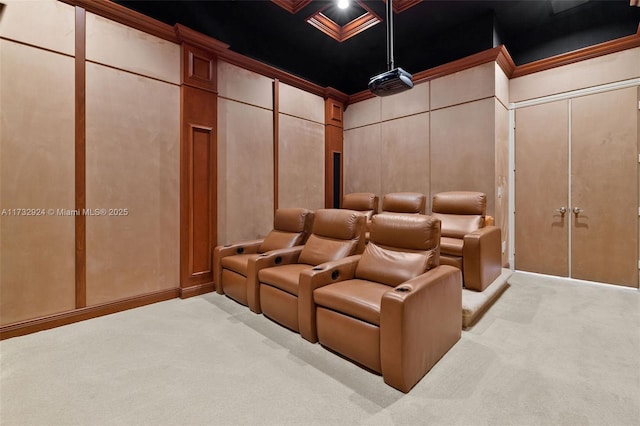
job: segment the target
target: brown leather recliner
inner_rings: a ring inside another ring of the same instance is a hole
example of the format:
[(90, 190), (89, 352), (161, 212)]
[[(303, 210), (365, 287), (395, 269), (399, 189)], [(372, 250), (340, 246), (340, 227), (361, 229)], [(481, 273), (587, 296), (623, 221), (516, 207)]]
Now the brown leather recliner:
[(378, 211), (379, 197), (373, 193), (350, 193), (344, 195), (342, 202), (341, 208), (353, 210), (361, 212), (366, 216), (369, 222), (374, 214), (375, 215)]
[(373, 193), (352, 193), (344, 195), (341, 208), (358, 211), (366, 216), (366, 227), (365, 242), (368, 242), (372, 216), (378, 213), (379, 197)]
[(479, 192), (464, 191), (440, 192), (433, 197), (432, 210), (432, 215), (442, 221), (441, 256), (441, 263), (458, 267), (463, 271), (463, 279), (465, 288), (478, 291), (482, 291), (488, 286), (500, 275), (502, 268), (501, 241), (501, 229), (495, 226), (489, 226), (485, 223), (486, 203), (486, 194)]
[(426, 208), (426, 195), (421, 193), (409, 192), (400, 192), (396, 193), (392, 193), (386, 194), (383, 198), (381, 211), (384, 213), (402, 213), (425, 214)]
[(327, 263), (319, 268), (303, 271), (300, 276), (299, 304), (300, 330), (302, 336), (312, 342), (318, 341), (323, 345), (382, 375), (388, 385), (407, 393), (460, 338), (462, 324), (461, 311), (462, 279), (460, 270), (450, 266), (438, 266), (440, 235), (440, 221), (430, 216), (380, 213), (373, 218), (370, 242), (362, 255)]
[(257, 295), (247, 290), (257, 288), (257, 275), (254, 269), (249, 274), (249, 262), (262, 254), (273, 250), (301, 246), (305, 243), (311, 231), (314, 215), (312, 211), (301, 208), (286, 208), (276, 210), (274, 217), (274, 228), (265, 238), (216, 247), (213, 254), (215, 283), (217, 292), (226, 295), (240, 303), (248, 306), (255, 312), (259, 312)]
[(321, 209), (316, 211), (312, 232), (304, 246), (296, 251), (288, 249), (284, 258), (278, 251), (259, 257), (250, 263), (258, 269), (260, 303), (262, 312), (268, 317), (294, 331), (299, 331), (298, 318), (298, 284), (300, 272), (306, 269), (311, 269), (326, 262), (333, 261), (360, 253), (364, 250), (364, 240), (365, 218), (362, 214), (351, 210), (341, 209)]

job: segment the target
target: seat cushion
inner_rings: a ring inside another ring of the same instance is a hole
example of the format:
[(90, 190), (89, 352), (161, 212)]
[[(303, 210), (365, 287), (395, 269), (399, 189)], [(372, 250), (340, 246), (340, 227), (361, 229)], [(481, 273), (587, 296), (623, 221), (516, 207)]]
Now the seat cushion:
[(446, 237), (442, 236), (441, 239), (441, 244), (440, 246), (441, 254), (445, 254), (455, 256), (463, 256), (463, 244), (464, 240), (459, 238)]
[(222, 258), (221, 264), (224, 269), (228, 269), (243, 275), (246, 277), (249, 260), (257, 258), (260, 255), (256, 253), (257, 254), (241, 254), (237, 255), (229, 256)]
[(355, 273), (355, 277), (361, 279), (384, 284), (394, 287), (425, 272), (433, 261), (434, 253), (431, 251), (420, 251), (400, 250), (379, 246), (372, 241), (367, 246), (357, 266)]
[(317, 305), (336, 311), (361, 320), (379, 326), (380, 322), (380, 308), (383, 294), (392, 289), (387, 285), (359, 279), (352, 279), (332, 284), (316, 289), (313, 293), (314, 300)]
[(302, 271), (313, 267), (312, 265), (296, 263), (298, 264), (292, 264), (277, 266), (260, 270), (258, 275), (260, 284), (267, 284), (286, 292), (296, 296), (298, 295), (298, 288), (299, 276)]

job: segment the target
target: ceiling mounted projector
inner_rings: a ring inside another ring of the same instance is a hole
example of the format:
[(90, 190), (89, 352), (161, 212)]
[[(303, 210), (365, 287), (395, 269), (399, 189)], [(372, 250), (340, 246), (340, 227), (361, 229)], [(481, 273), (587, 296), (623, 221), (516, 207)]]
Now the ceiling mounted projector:
[(371, 78), (368, 87), (371, 92), (378, 96), (386, 96), (398, 93), (411, 89), (414, 85), (412, 79), (412, 75), (401, 68), (396, 68), (378, 75)]
[(368, 86), (369, 90), (377, 96), (387, 96), (399, 93), (411, 89), (414, 85), (412, 79), (412, 75), (401, 68), (394, 68), (393, 41), (393, 17), (392, 0), (388, 0), (386, 3), (387, 27), (387, 53), (388, 71), (375, 76), (370, 79)]

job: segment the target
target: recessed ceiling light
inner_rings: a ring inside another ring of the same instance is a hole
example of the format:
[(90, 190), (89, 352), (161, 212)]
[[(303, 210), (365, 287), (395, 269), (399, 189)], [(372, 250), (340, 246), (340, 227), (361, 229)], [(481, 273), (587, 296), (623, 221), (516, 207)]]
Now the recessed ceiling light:
[(339, 8), (344, 9), (348, 8), (349, 4), (349, 0), (338, 0), (338, 4), (337, 4)]

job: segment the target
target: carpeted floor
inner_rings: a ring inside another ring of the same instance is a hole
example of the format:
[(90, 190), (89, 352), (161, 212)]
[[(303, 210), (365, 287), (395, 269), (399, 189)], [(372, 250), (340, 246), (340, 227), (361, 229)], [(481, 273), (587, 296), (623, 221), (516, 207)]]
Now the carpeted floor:
[(184, 300), (177, 299), (0, 342), (0, 424), (5, 425), (310, 425), (314, 424), (417, 425), (639, 425), (640, 420), (640, 291), (514, 273), (508, 289), (471, 330), (463, 331), (462, 338), (409, 394), (403, 394), (384, 384), (382, 378), (362, 369), (316, 344), (310, 344), (295, 334), (223, 296), (211, 294)]

